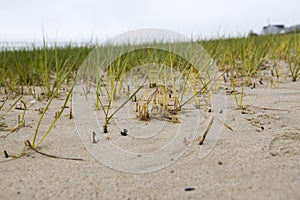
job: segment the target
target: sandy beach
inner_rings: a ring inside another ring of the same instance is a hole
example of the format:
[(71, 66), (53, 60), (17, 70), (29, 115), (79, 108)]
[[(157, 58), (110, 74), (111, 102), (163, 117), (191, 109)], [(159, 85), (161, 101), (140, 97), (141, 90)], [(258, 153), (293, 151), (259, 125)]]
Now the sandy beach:
[[(185, 153), (171, 165), (152, 172), (138, 174), (121, 172), (106, 166), (92, 156), (83, 144), (77, 132), (73, 119), (69, 119), (67, 109), (40, 147), (39, 151), (49, 154), (69, 158), (79, 158), (84, 160), (80, 161), (51, 158), (28, 150), (26, 155), (18, 159), (6, 158), (2, 152), (6, 151), (10, 155), (19, 155), (24, 147), (24, 141), (31, 140), (39, 116), (38, 109), (44, 107), (46, 102), (34, 102), (28, 106), (25, 117), (27, 126), (11, 133), (3, 129), (0, 134), (0, 148), (2, 155), (0, 159), (0, 199), (300, 199), (300, 193), (300, 97), (300, 82), (292, 82), (287, 80), (272, 88), (265, 85), (259, 85), (254, 89), (246, 88), (244, 100), (244, 104), (247, 109), (243, 112), (236, 109), (233, 95), (227, 95), (226, 122), (234, 131), (225, 128), (213, 149), (208, 155), (200, 159), (198, 155), (200, 147), (198, 139), (194, 140)], [(156, 145), (162, 145), (167, 138), (158, 138), (150, 142), (138, 143), (133, 147), (131, 138), (115, 134), (108, 133), (109, 140), (118, 142), (125, 148), (137, 150), (143, 147), (150, 150)], [(55, 113), (63, 103), (63, 100), (56, 99), (41, 126), (41, 131), (45, 130), (52, 120)], [(3, 120), (8, 129), (13, 128), (16, 123), (16, 113), (22, 113), (22, 111), (14, 109)], [(26, 101), (31, 102), (34, 98), (27, 96)], [(209, 138), (203, 143), (209, 142)]]

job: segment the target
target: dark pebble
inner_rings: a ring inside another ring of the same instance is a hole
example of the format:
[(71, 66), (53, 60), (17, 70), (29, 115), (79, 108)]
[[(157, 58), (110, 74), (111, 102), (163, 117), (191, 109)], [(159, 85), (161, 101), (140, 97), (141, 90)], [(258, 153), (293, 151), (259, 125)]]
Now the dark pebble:
[(220, 165), (224, 164), (220, 161), (217, 163)]
[(195, 189), (196, 188), (189, 187), (184, 189), (186, 190), (184, 191), (194, 191)]

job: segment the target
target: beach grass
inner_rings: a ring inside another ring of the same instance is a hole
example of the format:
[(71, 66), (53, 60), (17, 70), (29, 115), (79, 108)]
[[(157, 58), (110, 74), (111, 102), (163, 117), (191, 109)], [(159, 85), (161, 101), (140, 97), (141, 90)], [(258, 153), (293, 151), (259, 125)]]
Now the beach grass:
[[(5, 104), (9, 98), (14, 98), (16, 102), (20, 101), (23, 95), (31, 95), (39, 101), (48, 101), (40, 117), (33, 135), (32, 146), (37, 148), (49, 133), (61, 115), (71, 95), (76, 77), (76, 72), (89, 54), (96, 46), (86, 45), (49, 46), (45, 40), (42, 47), (33, 46), (18, 49), (0, 48), (0, 94), (3, 99), (1, 104), (0, 111), (6, 114), (0, 119), (5, 120), (5, 116), (15, 104), (5, 108)], [(230, 38), (206, 39), (197, 41), (208, 53), (213, 59), (217, 67), (218, 72), (234, 95), (237, 109), (244, 109), (243, 102), (245, 87), (254, 87), (258, 84), (269, 83), (270, 86), (285, 79), (297, 81), (300, 74), (300, 34), (290, 33), (291, 34), (272, 35)], [(196, 98), (199, 94), (210, 93), (209, 83), (217, 81), (210, 77), (202, 76), (203, 72), (195, 73), (193, 65), (179, 56), (166, 51), (159, 51), (146, 48), (125, 54), (110, 62), (103, 80), (97, 79), (97, 96), (103, 95), (107, 97), (108, 107), (97, 97), (96, 102), (96, 109), (103, 112), (106, 116), (104, 124), (106, 126), (118, 109), (109, 115), (109, 111), (115, 98), (121, 93), (122, 88), (127, 88), (130, 92), (130, 87), (123, 85), (122, 76), (138, 65), (149, 63), (159, 63), (180, 71), (185, 74), (188, 78), (184, 80), (181, 91), (175, 91), (175, 78), (162, 69), (161, 74), (165, 73), (165, 83), (171, 83), (176, 99), (176, 107), (181, 108), (188, 102)], [(59, 94), (61, 87), (69, 88), (67, 96), (61, 109), (47, 130), (37, 139), (41, 122), (51, 103)], [(160, 104), (165, 107), (170, 100), (166, 98), (169, 94), (167, 89), (161, 98)], [(106, 53), (111, 49), (123, 47), (121, 46), (99, 47), (100, 53)], [(183, 100), (182, 96), (187, 90), (192, 92), (191, 98)], [(133, 94), (129, 94), (126, 103), (142, 88), (138, 88)], [(188, 82), (193, 83), (191, 88), (185, 88)], [(153, 85), (157, 81), (154, 77), (150, 77)], [(283, 72), (282, 66), (286, 66), (287, 72)], [(150, 100), (147, 105), (139, 105), (147, 109)], [(145, 98), (150, 99), (146, 94)]]

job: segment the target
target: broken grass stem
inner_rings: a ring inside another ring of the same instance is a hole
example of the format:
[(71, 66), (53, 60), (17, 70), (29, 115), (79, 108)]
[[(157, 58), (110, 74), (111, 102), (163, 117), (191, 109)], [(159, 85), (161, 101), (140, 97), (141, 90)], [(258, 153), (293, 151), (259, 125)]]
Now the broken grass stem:
[(200, 145), (202, 145), (209, 131), (210, 130), (214, 120), (214, 116), (213, 115), (209, 123), (207, 128), (202, 136), (201, 135), (199, 141), (200, 139), (199, 144)]

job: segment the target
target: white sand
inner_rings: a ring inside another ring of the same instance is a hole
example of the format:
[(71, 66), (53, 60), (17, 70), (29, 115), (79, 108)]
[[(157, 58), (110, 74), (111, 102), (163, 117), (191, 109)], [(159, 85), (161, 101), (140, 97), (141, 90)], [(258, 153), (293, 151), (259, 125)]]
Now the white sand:
[[(244, 105), (251, 104), (248, 114), (243, 114), (235, 108), (235, 102), (233, 96), (227, 96), (228, 104), (226, 121), (235, 131), (224, 129), (222, 134), (213, 150), (203, 159), (198, 158), (200, 146), (195, 140), (186, 153), (173, 164), (160, 170), (148, 173), (138, 174), (125, 173), (109, 168), (97, 160), (86, 150), (79, 137), (74, 125), (74, 121), (65, 116), (60, 119), (50, 134), (42, 144), (40, 150), (46, 153), (66, 157), (84, 158), (84, 161), (76, 161), (51, 158), (34, 153), (15, 160), (1, 156), (0, 161), (0, 199), (96, 199), (254, 199), (300, 199), (300, 82), (287, 82), (280, 84), (278, 88), (264, 88), (246, 89)], [(24, 141), (32, 137), (39, 115), (34, 109), (44, 107), (45, 103), (38, 102), (30, 107), (25, 116), (26, 121), (33, 127), (25, 127), (0, 139), (0, 147), (1, 153), (5, 150), (10, 154), (19, 154), (24, 146)], [(62, 100), (56, 100), (42, 125), (41, 130), (45, 130), (62, 104)], [(118, 142), (123, 141), (123, 148), (134, 149), (138, 150), (140, 146), (131, 147), (132, 140), (130, 136), (125, 137), (108, 133), (112, 141)], [(14, 110), (2, 120), (10, 128), (16, 124), (16, 112), (22, 113), (22, 111)], [(164, 144), (166, 138), (158, 138), (155, 143), (139, 143), (149, 150), (156, 145)], [(264, 110), (259, 108), (274, 108), (288, 110)], [(7, 135), (8, 131), (1, 131), (0, 136)], [(191, 191), (184, 191), (187, 187), (195, 189)], [(28, 103), (32, 97), (28, 97)]]

